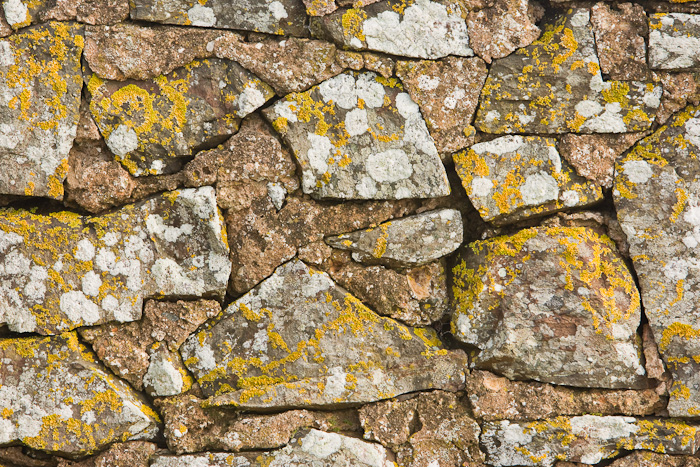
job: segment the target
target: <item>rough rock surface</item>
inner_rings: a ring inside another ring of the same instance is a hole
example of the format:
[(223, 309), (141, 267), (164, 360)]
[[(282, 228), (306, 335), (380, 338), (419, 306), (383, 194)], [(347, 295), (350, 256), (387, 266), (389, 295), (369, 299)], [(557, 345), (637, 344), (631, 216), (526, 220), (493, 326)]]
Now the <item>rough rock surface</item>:
[(72, 23), (51, 22), (16, 33), (0, 41), (0, 109), (0, 165), (4, 168), (0, 173), (0, 194), (39, 196), (62, 200), (64, 191), (63, 184), (68, 168), (68, 154), (76, 134), (79, 117), (80, 97), (82, 87), (80, 60), (84, 40), (82, 27)]
[(502, 136), (490, 141), (475, 144), (465, 151), (454, 155), (455, 167), (470, 200), (483, 219), (496, 225), (508, 224), (533, 216), (543, 215), (563, 209), (590, 205), (603, 199), (601, 187), (576, 175), (557, 150), (556, 140), (535, 136), (516, 136)]
[(104, 216), (82, 217), (72, 212), (58, 212), (47, 215), (35, 214), (28, 210), (0, 209), (0, 322), (6, 323), (12, 331), (51, 334), (85, 325), (94, 325), (114, 320), (124, 322), (140, 319), (143, 300), (150, 297), (172, 297), (223, 296), (230, 272), (230, 264), (223, 223), (215, 203), (214, 190), (210, 187), (168, 193), (135, 205), (130, 205)]
[(558, 460), (581, 462), (588, 464), (596, 464), (602, 460), (616, 457), (621, 449), (631, 450), (642, 449), (670, 454), (693, 454), (697, 450), (700, 439), (700, 429), (696, 426), (688, 425), (682, 422), (659, 419), (639, 419), (628, 417), (583, 415), (579, 417), (562, 417), (530, 422), (511, 422), (507, 420), (495, 422), (485, 422), (482, 431), (481, 441), (486, 451), (487, 462), (497, 467), (514, 466), (551, 466)]
[(371, 72), (361, 73), (344, 73), (325, 81), (306, 92), (290, 94), (263, 112), (293, 151), (302, 169), (302, 186), (304, 192), (318, 198), (362, 199), (390, 199), (438, 197), (449, 194), (448, 180), (435, 146), (418, 107), (396, 80), (386, 80)]
[(452, 331), (456, 338), (465, 343), (476, 346), (480, 351), (473, 359), (473, 366), (502, 374), (511, 379), (527, 379), (579, 387), (616, 388), (637, 388), (646, 385), (644, 368), (640, 360), (641, 346), (636, 331), (640, 323), (640, 299), (632, 276), (611, 239), (585, 227), (537, 227), (520, 231), (516, 234), (472, 243), (463, 250), (453, 270), (453, 291), (455, 312), (452, 317)]
[(650, 127), (661, 99), (662, 87), (643, 82), (603, 81), (588, 10), (579, 8), (571, 11), (553, 23), (547, 25), (542, 37), (529, 46), (518, 50), (508, 57), (494, 61), (482, 93), (475, 126), (481, 131), (489, 133), (537, 133), (541, 134), (564, 133), (619, 133), (641, 131)]
[(370, 402), (417, 390), (437, 388), (455, 390), (463, 387), (465, 358), (463, 351), (447, 351), (432, 328), (409, 328), (388, 318), (380, 317), (334, 283), (325, 273), (311, 269), (297, 259), (278, 268), (274, 274), (234, 303), (216, 318), (187, 340), (180, 350), (186, 365), (196, 377), (205, 395), (214, 397), (209, 404), (251, 408), (334, 406), (362, 402)]
[(649, 16), (649, 66), (654, 69), (669, 70), (696, 69), (700, 68), (700, 15), (694, 15), (682, 13), (657, 13)]
[(129, 14), (129, 0), (3, 0), (2, 5), (7, 21), (13, 29), (19, 29), (33, 24), (42, 23), (54, 20), (59, 21), (67, 21), (76, 20), (82, 23), (93, 24), (114, 24), (127, 18)]
[(657, 113), (656, 120), (660, 125), (665, 124), (672, 115), (686, 107), (689, 103), (695, 105), (700, 104), (700, 75), (697, 73), (683, 72), (685, 73), (677, 73), (657, 71), (653, 73), (654, 80), (662, 85), (663, 91), (661, 104)]
[(683, 456), (675, 456), (667, 455), (646, 451), (636, 451), (629, 455), (616, 460), (610, 465), (613, 467), (696, 467), (700, 466), (700, 459), (695, 457)]
[(381, 224), (375, 228), (343, 234), (325, 239), (329, 246), (344, 250), (350, 250), (355, 261), (371, 265), (378, 264), (396, 268), (404, 268), (420, 266), (434, 261), (455, 251), (463, 242), (463, 226), (460, 212), (453, 209), (431, 211)]
[(181, 167), (183, 157), (192, 155), (195, 151), (221, 142), (238, 130), (241, 119), (254, 111), (272, 97), (273, 90), (239, 65), (228, 60), (212, 59), (193, 63), (184, 68), (179, 68), (167, 75), (146, 81), (128, 81), (124, 82), (103, 80), (93, 73), (87, 86), (91, 96), (90, 107), (93, 116), (109, 148), (130, 173), (137, 176), (152, 174), (172, 173)]
[(158, 417), (136, 392), (100, 367), (91, 353), (80, 343), (75, 333), (66, 333), (57, 337), (0, 339), (0, 360), (3, 364), (0, 370), (0, 404), (3, 408), (0, 418), (0, 445), (18, 442), (35, 449), (70, 455), (83, 455), (92, 453), (115, 441), (151, 439), (158, 433)]
[(102, 452), (91, 458), (81, 461), (72, 462), (67, 460), (59, 459), (58, 467), (118, 467), (122, 466), (127, 467), (148, 467), (149, 463), (149, 459), (153, 456), (158, 448), (157, 444), (143, 441), (133, 441), (129, 442), (112, 444), (106, 451)]

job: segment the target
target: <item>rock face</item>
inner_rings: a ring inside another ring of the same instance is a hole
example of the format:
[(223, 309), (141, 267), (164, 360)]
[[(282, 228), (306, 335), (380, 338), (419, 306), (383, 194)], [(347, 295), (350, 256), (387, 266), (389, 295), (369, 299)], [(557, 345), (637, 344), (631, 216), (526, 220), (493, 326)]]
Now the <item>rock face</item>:
[(69, 455), (83, 455), (92, 453), (116, 441), (154, 438), (158, 432), (158, 417), (132, 389), (97, 365), (94, 357), (77, 339), (73, 332), (57, 336), (41, 338), (0, 339), (0, 357), (3, 363), (0, 373), (0, 404), (3, 408), (0, 418), (0, 445), (18, 442), (35, 449)]
[(63, 196), (63, 184), (68, 168), (68, 154), (76, 134), (79, 117), (81, 86), (80, 58), (83, 46), (83, 28), (75, 24), (51, 22), (12, 35), (0, 41), (0, 106), (3, 110), (0, 114), (0, 164), (4, 168), (0, 173), (0, 194), (39, 196), (61, 200)]
[(302, 262), (294, 260), (278, 268), (273, 275), (234, 303), (220, 315), (187, 340), (180, 350), (186, 365), (196, 377), (205, 395), (214, 397), (209, 404), (252, 408), (332, 406), (353, 403), (374, 401), (413, 391), (430, 388), (459, 389), (464, 381), (462, 369), (466, 362), (462, 351), (446, 351), (431, 328), (409, 328), (387, 318), (380, 317), (338, 286), (324, 273), (310, 269)]
[(59, 0), (3, 0), (2, 5), (7, 21), (12, 28), (16, 30), (33, 24), (42, 23), (54, 20), (59, 21), (67, 21), (76, 20), (82, 23), (93, 24), (112, 24), (126, 19), (129, 14), (129, 2), (125, 0), (75, 0), (71, 1)]
[(480, 107), (477, 113), (476, 127), (486, 133), (535, 133), (546, 134), (569, 133), (621, 133), (645, 130), (651, 126), (663, 89), (650, 83), (640, 82), (604, 81), (600, 69), (600, 63), (596, 54), (594, 36), (590, 20), (590, 11), (586, 9), (575, 9), (548, 26), (548, 32), (528, 47), (520, 49), (508, 57), (494, 61), (482, 93)]
[(589, 205), (602, 200), (603, 196), (601, 188), (577, 175), (560, 156), (554, 139), (531, 136), (502, 136), (490, 141), (475, 144), (465, 151), (454, 155), (455, 167), (470, 200), (484, 220), (499, 225), (509, 224), (529, 217), (547, 214), (563, 209)]
[(115, 467), (119, 466), (140, 467), (148, 467), (150, 457), (154, 455), (158, 447), (155, 443), (140, 441), (132, 441), (130, 442), (113, 444), (105, 451), (93, 457), (82, 461), (72, 462), (67, 460), (59, 459), (58, 467)]
[(696, 157), (700, 150), (700, 108), (688, 107), (650, 137), (638, 143), (627, 156), (618, 161), (613, 193), (619, 221), (630, 243), (630, 253), (640, 284), (644, 308), (662, 357), (674, 379), (668, 408), (672, 416), (694, 416), (700, 412), (700, 379), (698, 365), (692, 357), (699, 354), (700, 325), (695, 308), (696, 299), (694, 290), (699, 279), (697, 264), (700, 229), (698, 189), (700, 169)]
[(225, 290), (231, 267), (221, 218), (215, 203), (214, 190), (210, 187), (173, 192), (99, 217), (84, 217), (68, 212), (39, 215), (26, 210), (0, 209), (0, 302), (0, 322), (6, 323), (12, 331), (52, 334), (86, 325), (94, 325), (114, 320), (123, 322), (139, 320), (144, 297), (189, 297), (206, 296), (221, 297)]
[(696, 69), (700, 68), (700, 53), (698, 48), (700, 44), (700, 15), (694, 15), (682, 13), (659, 13), (650, 15), (649, 22), (649, 64), (651, 68), (665, 70)]
[(453, 291), (455, 311), (452, 318), (452, 331), (456, 338), (481, 350), (472, 361), (476, 368), (491, 370), (513, 379), (528, 379), (572, 386), (607, 388), (632, 388), (645, 386), (645, 371), (640, 360), (641, 348), (636, 331), (640, 323), (640, 300), (633, 278), (611, 240), (586, 227), (539, 227), (523, 230), (514, 235), (474, 242), (464, 249), (453, 270)]
[(418, 107), (396, 80), (385, 80), (372, 73), (344, 73), (325, 81), (306, 92), (291, 94), (263, 112), (293, 151), (302, 168), (302, 185), (304, 192), (318, 198), (364, 199), (392, 199), (437, 197), (449, 194), (449, 185), (445, 171)]
[(189, 66), (148, 81), (106, 81), (93, 74), (87, 86), (91, 96), (90, 110), (109, 148), (115, 157), (135, 176), (170, 173), (182, 167), (182, 157), (189, 156), (199, 149), (218, 144), (237, 131), (241, 120), (266, 102), (273, 94), (272, 89), (239, 65), (227, 60), (213, 59), (193, 63)]

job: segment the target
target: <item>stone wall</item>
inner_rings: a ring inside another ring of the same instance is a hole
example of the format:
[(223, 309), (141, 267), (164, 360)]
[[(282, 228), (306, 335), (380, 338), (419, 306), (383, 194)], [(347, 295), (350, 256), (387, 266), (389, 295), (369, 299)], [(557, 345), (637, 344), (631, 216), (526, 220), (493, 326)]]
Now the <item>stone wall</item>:
[(375, 467), (539, 466), (690, 467), (700, 463), (700, 253), (700, 6), (693, 0), (581, 3), (529, 0), (0, 0), (0, 467), (370, 466)]

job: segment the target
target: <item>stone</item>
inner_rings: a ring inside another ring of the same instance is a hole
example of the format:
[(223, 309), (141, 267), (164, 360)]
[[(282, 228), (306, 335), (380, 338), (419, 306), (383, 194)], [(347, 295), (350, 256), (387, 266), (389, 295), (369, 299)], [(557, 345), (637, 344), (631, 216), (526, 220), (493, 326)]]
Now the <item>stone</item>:
[(183, 157), (191, 156), (195, 151), (219, 144), (238, 130), (241, 119), (254, 111), (274, 95), (272, 89), (236, 63), (218, 58), (194, 63), (152, 80), (140, 81), (119, 81), (103, 80), (95, 74), (91, 75), (87, 86), (91, 97), (90, 110), (110, 150), (132, 175), (136, 176), (171, 173), (180, 169), (183, 164)]
[(643, 449), (670, 454), (693, 454), (697, 450), (700, 437), (698, 427), (681, 422), (662, 419), (638, 419), (631, 417), (585, 415), (577, 417), (560, 417), (530, 422), (512, 422), (507, 420), (492, 422), (483, 422), (481, 442), (486, 452), (487, 463), (496, 467), (515, 466), (551, 466), (558, 460), (596, 464), (602, 460), (617, 457), (621, 450)]
[(8, 22), (12, 28), (16, 30), (30, 25), (52, 21), (71, 21), (76, 20), (82, 23), (93, 24), (112, 24), (117, 23), (128, 18), (129, 12), (129, 4), (127, 0), (79, 0), (75, 1), (61, 0), (3, 0), (2, 5)]
[(144, 21), (185, 26), (212, 27), (227, 29), (234, 29), (272, 34), (298, 36), (306, 36), (305, 24), (306, 20), (305, 7), (301, 0), (259, 0), (248, 2), (241, 2), (233, 4), (226, 0), (211, 0), (203, 4), (193, 0), (175, 0), (164, 3), (158, 0), (134, 0), (131, 5), (131, 19), (137, 21)]
[(495, 59), (506, 57), (519, 48), (528, 46), (540, 36), (540, 30), (535, 24), (528, 11), (528, 0), (496, 0), (492, 6), (475, 11), (470, 11), (467, 17), (470, 45), (476, 54), (488, 63)]
[(13, 33), (13, 30), (10, 25), (9, 25), (5, 19), (4, 13), (4, 9), (0, 9), (0, 37), (6, 37)]
[(662, 88), (650, 82), (632, 81), (604, 81), (596, 53), (594, 36), (588, 9), (576, 8), (545, 26), (545, 32), (540, 39), (504, 58), (494, 61), (483, 89), (475, 125), (482, 132), (495, 134), (512, 133), (556, 134), (567, 133), (622, 133), (643, 131), (651, 126), (661, 98)]
[(457, 390), (463, 387), (466, 356), (462, 350), (446, 350), (432, 328), (409, 328), (391, 319), (379, 316), (333, 282), (327, 274), (310, 268), (298, 260), (293, 260), (278, 268), (273, 275), (236, 301), (187, 340), (180, 349), (185, 364), (195, 376), (210, 406), (230, 406), (250, 409), (328, 407), (371, 402), (410, 392), (435, 388)]
[(26, 210), (5, 208), (0, 211), (0, 323), (6, 323), (11, 331), (53, 334), (83, 326), (96, 325), (110, 321), (128, 322), (141, 319), (143, 299), (151, 298), (223, 297), (231, 268), (222, 220), (217, 209), (213, 187), (204, 187), (173, 192), (100, 216), (83, 216), (65, 211), (48, 214), (36, 214)]
[(323, 16), (331, 13), (335, 11), (338, 7), (334, 0), (303, 0), (306, 7), (306, 11), (308, 15), (313, 16)]
[(208, 450), (236, 452), (263, 449), (273, 449), (282, 447), (288, 444), (298, 430), (308, 428), (347, 433), (361, 433), (356, 411), (352, 409), (328, 412), (320, 411), (294, 410), (273, 414), (244, 414), (226, 409), (202, 409), (203, 400), (191, 395), (183, 395), (175, 397), (158, 399), (155, 403), (164, 417), (164, 433), (169, 449), (177, 454), (203, 452)]
[(700, 466), (700, 459), (694, 457), (678, 456), (674, 456), (645, 451), (633, 451), (630, 455), (617, 459), (610, 465), (613, 467), (696, 467)]
[(599, 186), (577, 175), (557, 151), (556, 140), (537, 136), (510, 135), (475, 144), (465, 151), (454, 154), (455, 168), (469, 199), (484, 220), (499, 226), (516, 222), (530, 217), (546, 215), (563, 209), (587, 206), (603, 200), (603, 193)]
[(654, 338), (652, 330), (648, 323), (644, 323), (642, 329), (642, 337), (643, 349), (645, 360), (645, 368), (648, 376), (655, 379), (666, 382), (670, 381), (670, 376), (666, 370), (660, 356), (657, 343)]
[(154, 443), (142, 441), (133, 441), (129, 442), (112, 444), (107, 450), (92, 457), (81, 461), (70, 461), (63, 459), (59, 459), (58, 467), (117, 467), (121, 466), (138, 467), (148, 467), (150, 458), (156, 453), (158, 446)]
[(194, 381), (181, 360), (178, 352), (170, 350), (167, 345), (162, 342), (155, 342), (148, 351), (149, 357), (149, 361), (147, 370), (143, 377), (143, 387), (146, 393), (153, 397), (174, 396), (189, 391), (192, 387)]
[(75, 333), (66, 333), (58, 336), (0, 339), (0, 354), (3, 364), (0, 374), (0, 405), (3, 409), (0, 419), (0, 446), (18, 442), (35, 449), (71, 456), (91, 454), (116, 441), (152, 439), (158, 434), (159, 417), (135, 391), (100, 367), (91, 352), (79, 342)]
[(468, 58), (448, 57), (438, 61), (398, 61), (396, 73), (414, 102), (418, 104), (439, 153), (452, 153), (472, 144), (475, 130), (470, 124), (477, 106), (479, 96), (488, 73), (485, 63), (478, 58)]
[[(145, 304), (142, 319), (134, 322), (87, 327), (80, 330), (80, 336), (90, 344), (100, 360), (119, 377), (125, 380), (138, 390), (144, 390), (144, 379), (154, 362), (153, 353), (156, 349), (170, 350), (170, 366), (178, 365), (177, 351), (187, 337), (208, 319), (217, 315), (221, 310), (219, 303), (212, 300), (166, 302), (162, 301), (148, 300)], [(176, 393), (182, 392), (189, 375), (180, 373), (183, 385)], [(160, 363), (154, 370), (171, 369), (166, 364)], [(178, 379), (172, 369), (163, 376)]]
[(649, 65), (651, 69), (670, 70), (684, 70), (700, 68), (700, 54), (698, 50), (700, 46), (700, 15), (681, 13), (655, 13), (649, 15)]
[(482, 465), (484, 457), (479, 448), (480, 427), (470, 415), (467, 402), (454, 394), (438, 391), (429, 393), (420, 393), (414, 398), (402, 401), (396, 400), (383, 401), (360, 408), (360, 420), (365, 431), (365, 439), (376, 441), (397, 453), (397, 463), (402, 466), (413, 467)]
[(363, 61), (363, 65), (367, 70), (375, 72), (388, 79), (393, 77), (396, 66), (396, 61), (390, 57), (383, 54), (379, 54), (371, 52), (362, 52)]
[(655, 389), (629, 390), (578, 389), (541, 383), (513, 381), (486, 371), (473, 371), (467, 377), (466, 388), (470, 405), (477, 419), (490, 421), (507, 419), (512, 420), (536, 420), (592, 413), (604, 415), (651, 416), (665, 408), (665, 401)]
[(398, 268), (416, 267), (427, 264), (450, 254), (460, 246), (463, 240), (463, 226), (460, 212), (453, 209), (443, 209), (423, 213), (381, 224), (375, 228), (343, 234), (327, 238), (326, 242), (332, 247), (351, 251), (353, 260), (369, 265), (378, 264)]
[(341, 9), (322, 17), (311, 17), (310, 22), (311, 33), (316, 37), (329, 40), (351, 50), (370, 50), (399, 56), (428, 59), (438, 59), (449, 55), (464, 56), (473, 56), (473, 52), (469, 45), (469, 38), (466, 23), (462, 16), (462, 9), (458, 3), (447, 0), (434, 1), (430, 0), (382, 0), (360, 8)]
[(331, 78), (303, 93), (292, 93), (262, 112), (292, 149), (301, 167), (303, 192), (316, 198), (371, 199), (430, 198), (448, 195), (450, 191), (446, 173), (418, 107), (396, 80), (386, 80), (371, 72), (361, 73), (347, 72)]
[(287, 446), (277, 450), (266, 452), (248, 452), (235, 454), (214, 452), (177, 456), (156, 456), (150, 467), (188, 467), (192, 466), (225, 467), (281, 467), (295, 465), (321, 467), (347, 466), (360, 467), (392, 467), (396, 465), (392, 460), (394, 455), (379, 445), (362, 441), (358, 439), (335, 433), (330, 433), (312, 429), (300, 431)]
[(47, 197), (61, 201), (64, 193), (63, 184), (68, 168), (68, 154), (76, 134), (79, 117), (80, 96), (82, 87), (80, 61), (83, 44), (83, 28), (73, 23), (50, 22), (14, 34), (0, 41), (0, 107), (4, 108), (0, 115), (0, 165), (4, 168), (0, 173), (0, 194)]
[(570, 386), (614, 389), (646, 387), (645, 371), (640, 360), (641, 342), (636, 333), (640, 323), (640, 299), (634, 280), (624, 261), (609, 238), (585, 227), (532, 227), (513, 234), (471, 243), (461, 251), (454, 266), (452, 291), (455, 310), (452, 317), (452, 332), (459, 341), (475, 346), (480, 352), (472, 357), (472, 365), (517, 380), (527, 379)]
[(658, 71), (651, 74), (655, 81), (663, 87), (663, 93), (660, 106), (656, 116), (656, 122), (662, 125), (675, 113), (685, 108), (687, 104), (700, 105), (700, 76), (696, 73), (685, 72), (681, 73), (662, 72)]
[(700, 278), (697, 267), (700, 232), (698, 185), (700, 181), (700, 166), (696, 160), (696, 154), (700, 154), (700, 107), (689, 106), (652, 135), (641, 141), (624, 157), (618, 160), (613, 195), (618, 218), (629, 242), (631, 258), (638, 277), (645, 312), (662, 358), (673, 377), (668, 408), (671, 417), (696, 416), (700, 411), (700, 365), (692, 357), (700, 354), (700, 324), (696, 311), (695, 287)]

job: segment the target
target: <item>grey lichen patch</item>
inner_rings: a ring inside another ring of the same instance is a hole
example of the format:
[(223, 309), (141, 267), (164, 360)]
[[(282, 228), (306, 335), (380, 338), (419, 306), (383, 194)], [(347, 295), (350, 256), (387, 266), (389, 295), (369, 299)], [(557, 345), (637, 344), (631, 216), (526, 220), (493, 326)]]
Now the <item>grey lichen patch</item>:
[(496, 225), (505, 225), (530, 217), (543, 215), (564, 209), (590, 205), (603, 199), (603, 194), (600, 186), (576, 174), (567, 162), (561, 158), (556, 146), (556, 140), (544, 137), (515, 135), (502, 137), (486, 142), (478, 143), (459, 153), (454, 154), (455, 167), (470, 200), (483, 219)]
[(191, 388), (193, 380), (187, 371), (180, 359), (179, 353), (170, 351), (165, 343), (158, 342), (149, 349), (150, 356), (148, 368), (143, 378), (143, 388), (152, 396), (172, 396), (180, 394), (187, 391)]
[(640, 299), (634, 280), (612, 240), (586, 227), (537, 227), (520, 231), (516, 234), (475, 242), (464, 248), (453, 270), (452, 290), (455, 310), (452, 319), (452, 332), (458, 340), (477, 347), (479, 351), (472, 360), (475, 368), (491, 370), (512, 379), (527, 379), (579, 387), (610, 388), (640, 388), (647, 384), (641, 360), (641, 343), (636, 333), (640, 320)]
[(82, 27), (72, 23), (62, 23), (52, 22), (16, 33), (0, 41), (0, 129), (0, 194), (39, 196), (61, 200), (63, 196), (63, 182), (68, 171), (68, 155), (77, 131), (82, 84), (80, 61), (84, 41)]
[(332, 281), (327, 274), (311, 269), (300, 261), (294, 260), (279, 267), (274, 274), (234, 303), (220, 315), (190, 337), (180, 349), (185, 364), (196, 377), (205, 395), (212, 396), (207, 403), (211, 406), (230, 406), (254, 409), (293, 407), (335, 406), (375, 401), (405, 393), (434, 388), (456, 390), (463, 386), (466, 357), (462, 351), (445, 349), (432, 328), (410, 328), (388, 318), (380, 317)]
[(253, 112), (274, 95), (272, 89), (238, 64), (228, 60), (213, 59), (193, 62), (166, 75), (145, 81), (104, 81), (94, 74), (89, 78), (88, 89), (91, 97), (90, 110), (109, 148), (130, 173), (135, 176), (169, 173), (181, 168), (183, 157), (190, 156), (200, 147), (219, 143), (238, 130), (241, 119)]
[(306, 21), (305, 4), (300, 0), (261, 0), (245, 1), (211, 0), (204, 2), (193, 0), (174, 0), (166, 2), (158, 0), (136, 0), (131, 2), (131, 19), (136, 20), (181, 25), (188, 25), (200, 27), (214, 27), (228, 29), (235, 29), (281, 35), (304, 36), (308, 35), (305, 26)]
[(529, 46), (518, 50), (508, 57), (494, 61), (481, 95), (481, 102), (475, 125), (480, 130), (489, 133), (538, 133), (542, 134), (577, 133), (621, 133), (645, 130), (651, 126), (662, 95), (662, 87), (649, 83), (634, 81), (604, 81), (596, 51), (589, 9), (572, 9), (556, 21), (547, 25), (541, 37)]
[(451, 253), (461, 245), (463, 234), (462, 218), (459, 211), (451, 208), (428, 212), (381, 224), (378, 227), (327, 238), (326, 242), (332, 247), (352, 251), (353, 260), (367, 264), (380, 264), (400, 268), (420, 266), (436, 260)]
[(474, 56), (473, 52), (469, 46), (467, 27), (459, 3), (448, 0), (444, 1), (420, 0), (383, 0), (361, 8), (341, 9), (327, 16), (311, 18), (311, 28), (314, 35), (327, 38), (338, 44), (357, 50), (370, 50), (408, 57), (434, 59), (449, 55), (466, 56)]
[(445, 170), (418, 107), (395, 79), (386, 80), (373, 73), (354, 73), (348, 72), (329, 79), (305, 92), (291, 94), (262, 112), (291, 148), (301, 166), (303, 191), (317, 198), (366, 199), (391, 199), (440, 197), (449, 194), (449, 186)]
[(84, 217), (68, 212), (39, 215), (26, 210), (0, 209), (0, 323), (6, 323), (12, 331), (52, 334), (86, 325), (94, 325), (112, 320), (126, 322), (140, 319), (143, 299), (150, 297), (175, 297), (224, 296), (231, 268), (222, 217), (217, 208), (213, 187), (206, 187), (168, 193), (141, 203), (127, 206), (104, 216)]
[(654, 69), (669, 70), (675, 70), (700, 69), (700, 15), (681, 13), (656, 13), (649, 16), (649, 66)]
[(80, 343), (73, 332), (44, 338), (17, 338), (0, 340), (0, 408), (0, 445), (19, 442), (34, 449), (69, 455), (84, 455), (93, 453), (116, 441), (152, 439), (158, 434), (159, 417), (145, 402), (141, 396), (98, 364), (93, 354)]

